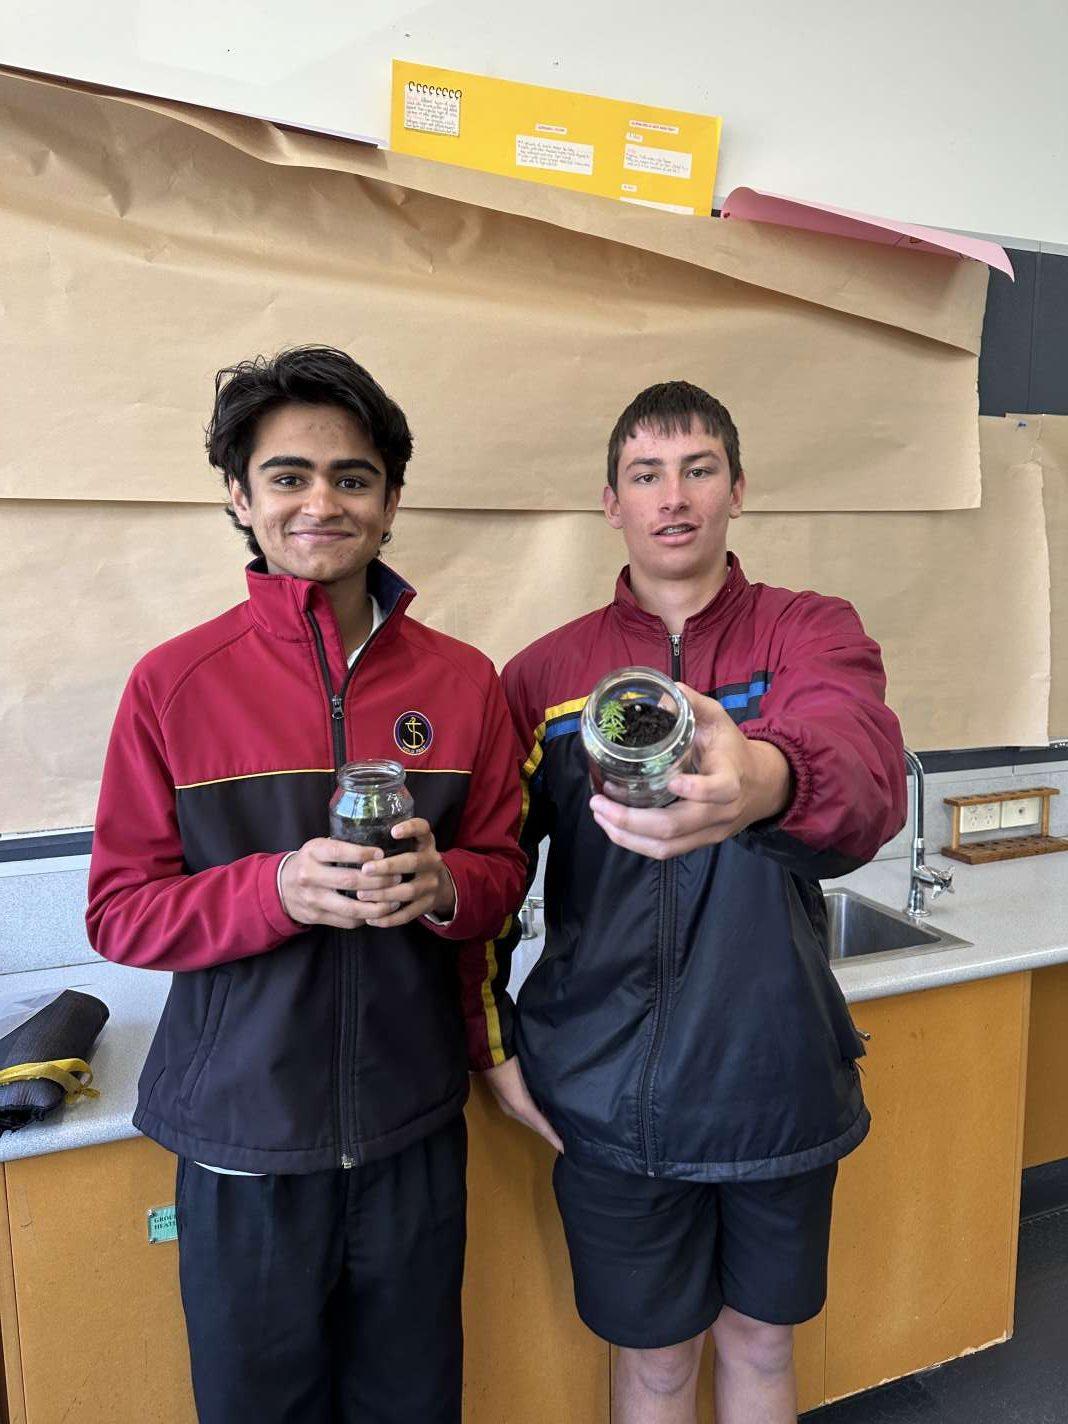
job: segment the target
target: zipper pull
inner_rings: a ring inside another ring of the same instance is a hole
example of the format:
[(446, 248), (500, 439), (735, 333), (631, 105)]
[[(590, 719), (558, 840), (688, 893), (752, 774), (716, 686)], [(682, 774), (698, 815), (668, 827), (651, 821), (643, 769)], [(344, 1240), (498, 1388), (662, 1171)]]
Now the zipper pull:
[(672, 649), (672, 677), (677, 680), (681, 675), (681, 646), (682, 634), (668, 634)]
[(334, 693), (331, 697), (331, 712), (332, 718), (336, 721), (342, 721), (344, 717), (343, 702), (340, 694)]
[(355, 1160), (346, 1154), (341, 1157), (341, 1164), (342, 1169), (349, 1170), (355, 1167)]

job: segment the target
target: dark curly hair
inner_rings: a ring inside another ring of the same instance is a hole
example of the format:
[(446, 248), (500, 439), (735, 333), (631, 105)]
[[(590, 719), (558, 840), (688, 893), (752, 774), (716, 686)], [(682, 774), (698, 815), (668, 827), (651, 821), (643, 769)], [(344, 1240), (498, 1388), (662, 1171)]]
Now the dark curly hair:
[(689, 431), (694, 416), (700, 421), (707, 433), (722, 440), (728, 463), (732, 489), (742, 473), (738, 432), (727, 409), (705, 390), (685, 381), (671, 381), (650, 386), (637, 395), (620, 416), (608, 441), (607, 482), (613, 491), (617, 490), (618, 463), (622, 445), (641, 428), (650, 429), (663, 436), (681, 434)]
[[(285, 350), (270, 358), (259, 356), (220, 370), (215, 377), (215, 405), (206, 432), (206, 448), (211, 465), (221, 471), (227, 489), (232, 478), (250, 496), (248, 465), (259, 421), (272, 410), (289, 403), (339, 406), (353, 414), (385, 464), (387, 493), (402, 486), (414, 443), (405, 414), (364, 368), (342, 350), (320, 346), (305, 346)], [(252, 531), (239, 524), (231, 503), (225, 509), (256, 557), (263, 554)]]

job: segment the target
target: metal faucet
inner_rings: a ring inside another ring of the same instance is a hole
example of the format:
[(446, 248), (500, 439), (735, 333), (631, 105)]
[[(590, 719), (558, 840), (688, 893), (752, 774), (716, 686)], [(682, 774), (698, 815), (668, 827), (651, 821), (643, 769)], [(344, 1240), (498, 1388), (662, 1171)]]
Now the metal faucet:
[(537, 938), (544, 930), (544, 925), (539, 923), (544, 905), (544, 897), (529, 895), (524, 901), (518, 915), (518, 920), (520, 928), (520, 939), (525, 941)]
[(910, 918), (920, 920), (930, 915), (925, 903), (925, 886), (931, 887), (932, 899), (947, 891), (953, 893), (953, 872), (928, 866), (924, 859), (924, 770), (917, 755), (905, 746), (904, 753), (906, 762), (914, 776), (914, 798), (909, 890), (906, 911)]

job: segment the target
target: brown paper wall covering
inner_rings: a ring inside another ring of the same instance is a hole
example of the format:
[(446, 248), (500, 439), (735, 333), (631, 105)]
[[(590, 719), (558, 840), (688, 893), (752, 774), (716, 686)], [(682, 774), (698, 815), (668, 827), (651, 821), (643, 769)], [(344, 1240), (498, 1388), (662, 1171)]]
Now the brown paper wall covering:
[(1005, 423), (1014, 423), (1020, 433), (1017, 438), (1029, 442), (1029, 456), (1041, 466), (1043, 478), (1043, 495), (1051, 573), (1051, 679), (1049, 733), (1051, 739), (1068, 739), (1068, 416), (1041, 415), (1037, 416), (1008, 416)]
[(163, 101), (116, 99), (81, 87), (0, 74), (0, 241), (4, 254), (0, 405), (0, 498), (206, 502), (217, 497), (199, 445), (217, 366), (296, 342), (338, 343), (364, 361), (408, 411), (418, 443), (407, 503), (422, 509), (590, 510), (597, 507), (607, 436), (617, 414), (641, 386), (679, 375), (709, 387), (733, 409), (757, 511), (972, 508), (980, 501), (976, 411), (977, 353), (987, 274), (978, 264), (744, 223), (678, 217), (441, 165)]
[[(908, 741), (917, 749), (1044, 742), (1049, 692), (1049, 582), (1041, 473), (1026, 432), (1010, 421), (983, 420), (984, 500), (982, 509), (928, 513), (746, 514), (732, 526), (732, 541), (750, 577), (850, 598), (885, 651), (891, 703), (901, 715)], [(114, 709), (126, 676), (141, 652), (243, 598), (243, 546), (219, 509), (183, 504), (0, 502), (0, 542), (7, 559), (8, 615), (0, 626), (0, 765), (0, 830), (9, 831), (88, 824), (93, 817), (99, 770)], [(625, 555), (620, 536), (597, 514), (584, 512), (436, 511), (403, 508), (390, 550), (391, 562), (420, 590), (412, 615), (485, 649), (499, 663), (535, 637), (607, 600)]]
[(498, 663), (538, 634), (607, 600), (625, 552), (598, 511), (606, 438), (617, 413), (641, 385), (679, 375), (708, 386), (734, 410), (749, 478), (748, 511), (731, 535), (751, 577), (849, 597), (884, 647), (892, 700), (916, 748), (1043, 742), (1051, 722), (1068, 736), (1068, 681), (1050, 670), (1050, 643), (1068, 623), (1068, 421), (976, 421), (976, 364), (987, 273), (975, 264), (749, 224), (679, 218), (416, 160), (210, 111), (0, 73), (0, 241), (3, 245), (0, 411), (0, 538), (7, 562), (8, 616), (0, 627), (0, 832), (89, 824), (106, 740), (123, 681), (141, 652), (243, 597), (243, 546), (226, 521), (200, 444), (217, 366), (299, 341), (338, 343), (365, 362), (409, 412), (417, 447), (390, 557), (420, 590), (415, 616), (485, 648)]

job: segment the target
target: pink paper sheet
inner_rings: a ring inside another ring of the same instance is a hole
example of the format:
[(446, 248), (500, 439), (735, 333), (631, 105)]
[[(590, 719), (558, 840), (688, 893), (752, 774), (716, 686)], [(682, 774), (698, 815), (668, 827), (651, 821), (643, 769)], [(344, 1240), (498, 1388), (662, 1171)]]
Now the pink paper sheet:
[(1004, 248), (991, 241), (836, 208), (825, 204), (762, 192), (746, 187), (738, 187), (730, 193), (721, 210), (721, 217), (765, 222), (931, 252), (947, 253), (983, 262), (1015, 279), (1011, 262)]

